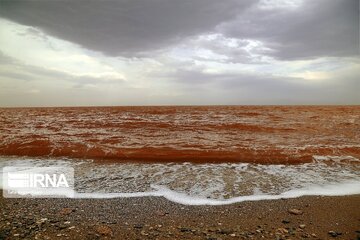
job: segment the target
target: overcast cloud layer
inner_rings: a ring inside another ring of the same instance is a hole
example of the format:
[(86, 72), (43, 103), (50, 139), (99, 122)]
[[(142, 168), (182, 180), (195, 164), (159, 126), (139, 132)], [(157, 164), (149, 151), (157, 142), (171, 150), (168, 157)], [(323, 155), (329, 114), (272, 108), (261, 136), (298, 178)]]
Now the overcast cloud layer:
[(272, 0), (229, 0), (225, 1), (209, 0), (166, 0), (54, 1), (2, 0), (0, 4), (0, 106), (127, 105), (210, 104), (360, 104), (359, 17), (359, 0)]

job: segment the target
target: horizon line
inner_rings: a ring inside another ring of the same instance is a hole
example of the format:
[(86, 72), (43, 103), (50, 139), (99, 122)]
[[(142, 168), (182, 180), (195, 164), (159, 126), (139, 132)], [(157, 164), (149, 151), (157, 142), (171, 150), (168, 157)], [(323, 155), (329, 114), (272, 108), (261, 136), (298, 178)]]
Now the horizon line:
[(353, 106), (360, 106), (360, 102), (359, 104), (184, 104), (174, 105), (170, 104), (158, 105), (85, 105), (63, 106), (59, 106), (61, 105), (53, 106), (0, 106), (0, 109), (21, 108), (101, 108), (122, 107), (221, 107), (232, 106), (236, 107), (237, 106), (242, 107), (240, 106), (266, 107), (277, 106), (298, 107), (302, 106), (307, 107), (330, 107)]

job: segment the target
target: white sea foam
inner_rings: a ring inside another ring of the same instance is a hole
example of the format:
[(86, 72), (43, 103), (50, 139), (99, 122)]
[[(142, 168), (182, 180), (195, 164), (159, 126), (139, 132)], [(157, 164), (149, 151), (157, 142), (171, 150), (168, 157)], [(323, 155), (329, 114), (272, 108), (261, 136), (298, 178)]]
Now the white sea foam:
[(246, 196), (241, 196), (223, 200), (207, 199), (194, 197), (184, 194), (173, 191), (165, 187), (157, 187), (158, 191), (154, 192), (169, 200), (180, 204), (189, 205), (223, 205), (237, 203), (247, 201), (272, 200), (286, 198), (294, 198), (304, 196), (310, 196), (314, 195), (321, 196), (338, 196), (360, 194), (360, 182), (348, 182), (344, 183), (324, 185), (315, 185), (300, 189), (295, 189), (275, 195), (263, 194), (257, 195), (257, 194)]
[[(82, 199), (100, 199), (123, 198), (146, 197), (163, 197), (170, 201), (185, 205), (224, 205), (237, 203), (247, 201), (271, 200), (295, 198), (303, 196), (339, 196), (360, 194), (360, 182), (347, 182), (343, 183), (324, 185), (315, 185), (300, 189), (295, 189), (275, 195), (263, 194), (258, 194), (236, 197), (224, 200), (220, 200), (197, 197), (190, 196), (186, 194), (177, 192), (163, 186), (152, 186), (155, 191), (147, 192), (121, 193), (100, 193), (96, 192), (88, 193), (81, 193), (69, 190), (63, 191), (62, 193), (56, 192), (56, 194), (65, 196), (63, 197)], [(18, 194), (28, 195), (33, 193), (29, 192), (21, 192)]]
[[(266, 165), (243, 163), (200, 164), (182, 163), (149, 164), (131, 163), (125, 163), (100, 164), (90, 161), (46, 159), (28, 159), (0, 158), (0, 167), (9, 166), (26, 166), (33, 167), (62, 166), (73, 167), (75, 171), (75, 190), (62, 193), (65, 197), (84, 198), (116, 198), (139, 197), (163, 197), (176, 203), (191, 205), (217, 205), (228, 204), (245, 201), (251, 201), (286, 198), (292, 198), (309, 195), (334, 196), (360, 194), (360, 166), (353, 159), (341, 157), (344, 161), (337, 158), (325, 156), (315, 156), (313, 163), (294, 165)], [(31, 194), (31, 192), (24, 192), (23, 194)]]
[(314, 155), (313, 158), (316, 162), (326, 161), (330, 161), (338, 163), (347, 162), (360, 162), (360, 160), (352, 156), (333, 156), (329, 155), (323, 156)]

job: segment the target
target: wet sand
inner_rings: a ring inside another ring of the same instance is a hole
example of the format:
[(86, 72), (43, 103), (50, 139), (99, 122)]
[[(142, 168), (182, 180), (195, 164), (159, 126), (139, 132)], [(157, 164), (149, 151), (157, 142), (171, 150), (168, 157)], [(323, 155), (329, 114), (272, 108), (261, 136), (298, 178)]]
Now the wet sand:
[(0, 222), (0, 239), (17, 239), (21, 238), (34, 239), (307, 239), (360, 239), (360, 195), (340, 197), (302, 197), (293, 199), (247, 202), (221, 206), (190, 206), (177, 204), (162, 198), (151, 197), (135, 198), (103, 199), (8, 199), (0, 198), (1, 213)]

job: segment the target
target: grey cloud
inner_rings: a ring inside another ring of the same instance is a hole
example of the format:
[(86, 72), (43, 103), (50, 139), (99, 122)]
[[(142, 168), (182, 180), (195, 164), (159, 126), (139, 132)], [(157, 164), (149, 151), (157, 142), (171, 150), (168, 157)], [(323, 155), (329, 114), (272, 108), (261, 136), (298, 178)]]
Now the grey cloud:
[(193, 70), (188, 70), (180, 69), (174, 73), (169, 75), (169, 77), (175, 80), (178, 84), (195, 86), (204, 85), (216, 85), (219, 89), (219, 87), (226, 90), (231, 90), (240, 88), (255, 87), (260, 90), (261, 89), (269, 89), (282, 87), (288, 88), (292, 88), (296, 89), (302, 85), (306, 86), (300, 82), (304, 80), (304, 79), (299, 78), (283, 77), (268, 75), (244, 73), (208, 73), (204, 72), (199, 69)]
[(359, 54), (359, 0), (337, 0), (333, 1), (323, 0), (319, 0), (315, 1), (305, 0), (301, 7), (293, 9), (280, 8), (276, 9), (266, 9), (255, 6), (243, 14), (239, 15), (237, 19), (221, 25), (218, 29), (228, 36), (243, 39), (252, 39), (259, 40), (265, 43), (267, 47), (276, 50), (270, 55), (282, 60), (303, 59), (331, 56), (355, 56)]
[(73, 80), (75, 80), (76, 84), (72, 87), (77, 88), (83, 88), (90, 85), (102, 85), (119, 84), (124, 84), (124, 80), (122, 79), (114, 79), (106, 78), (102, 77), (101, 79), (87, 76), (80, 76), (78, 77), (72, 77)]
[[(355, 56), (359, 54), (359, 0), (307, 0), (298, 8), (261, 8), (257, 1), (245, 0), (229, 0), (225, 1), (211, 0), (149, 0), (69, 1), (50, 1), (2, 0), (0, 10), (0, 16), (22, 24), (41, 28), (48, 34), (76, 43), (86, 48), (102, 52), (111, 56), (125, 56), (129, 57), (144, 56), (150, 57), (149, 52), (155, 52), (180, 42), (191, 45), (191, 41), (183, 41), (192, 37), (211, 32), (216, 32), (241, 40), (258, 40), (264, 43), (266, 47), (274, 50), (270, 52), (259, 50), (259, 55), (268, 55), (283, 60), (306, 59), (330, 56)], [(243, 62), (247, 63), (260, 61), (241, 49), (235, 49), (219, 45), (214, 42), (202, 42), (203, 46), (229, 57), (228, 62)], [(44, 38), (31, 29), (28, 34)]]
[(6, 78), (19, 80), (30, 81), (34, 79), (32, 75), (27, 71), (22, 71), (21, 69), (22, 64), (17, 60), (10, 57), (6, 55), (0, 51), (0, 79), (2, 79)]
[[(185, 42), (180, 46), (185, 48), (190, 47), (197, 49), (202, 49), (209, 50), (213, 53), (219, 57), (214, 57), (202, 56), (198, 54), (192, 57), (194, 60), (207, 61), (217, 62), (222, 63), (247, 63), (247, 64), (263, 62), (261, 58), (267, 52), (260, 48), (251, 51), (251, 53), (245, 49), (248, 46), (249, 42), (248, 40), (238, 39), (226, 39), (223, 35), (219, 34), (215, 34), (213, 35), (209, 35), (213, 38), (195, 38)], [(229, 41), (233, 41), (233, 45), (229, 45)]]
[[(111, 56), (157, 56), (168, 47), (180, 42), (190, 49), (204, 48), (228, 57), (228, 60), (218, 60), (223, 63), (258, 63), (253, 54), (261, 56), (271, 56), (281, 60), (310, 59), (328, 56), (332, 57), (357, 56), (359, 48), (359, 8), (357, 0), (305, 0), (301, 7), (292, 9), (287, 8), (263, 9), (254, 1), (229, 0), (225, 1), (211, 0), (125, 0), (56, 1), (0, 0), (0, 16), (6, 19), (34, 27), (24, 34), (47, 41), (50, 35), (76, 43), (86, 48), (101, 52)], [(151, 91), (124, 91), (125, 96), (131, 101), (125, 102), (142, 104), (147, 101), (144, 95), (148, 92), (155, 92), (160, 84), (166, 92), (181, 93), (177, 99), (165, 96), (157, 98), (159, 102), (172, 102), (176, 104), (290, 104), (294, 103), (303, 104), (352, 104), (360, 102), (358, 73), (346, 76), (340, 76), (320, 82), (308, 82), (304, 79), (280, 77), (273, 75), (238, 73), (209, 74), (195, 64), (196, 56), (188, 61), (161, 62), (165, 66), (161, 70), (164, 76), (151, 76), (147, 72), (145, 77), (152, 81), (158, 77), (160, 81), (151, 86)], [(68, 90), (73, 99), (77, 99), (78, 90), (90, 85), (103, 84), (114, 92), (112, 96), (119, 96), (118, 88), (111, 89), (111, 83), (124, 84), (122, 79), (101, 79), (88, 76), (75, 76), (59, 71), (25, 65), (0, 53), (1, 78), (13, 80), (27, 80), (16, 85), (15, 81), (0, 81), (2, 85), (23, 86), (30, 85), (38, 79), (49, 82), (53, 81), (54, 87)], [(222, 39), (211, 41), (192, 41), (200, 35), (216, 33), (226, 38), (236, 38), (240, 44), (238, 48), (224, 44)], [(260, 41), (273, 51), (268, 51), (264, 48), (253, 49), (251, 55), (243, 48), (250, 39)], [(314, 65), (311, 69), (323, 69), (326, 73), (330, 68), (343, 67), (339, 58), (332, 58), (334, 64)], [(102, 101), (104, 96), (94, 97), (84, 92), (84, 98), (93, 102)], [(178, 70), (172, 74), (167, 73), (166, 68)], [(205, 56), (198, 56), (198, 60), (207, 60)], [(69, 82), (73, 88), (65, 89)], [(42, 29), (46, 35), (36, 30), (38, 28)], [(60, 101), (67, 101), (66, 97), (62, 97)]]
[(213, 52), (227, 57), (228, 58), (219, 62), (228, 63), (243, 63), (250, 64), (265, 63), (268, 61), (263, 58), (268, 54), (272, 51), (261, 46), (254, 47), (250, 50), (246, 50), (250, 43), (251, 45), (251, 41), (243, 39), (232, 39), (229, 41), (236, 40), (236, 45), (232, 46), (225, 44), (229, 40), (221, 36), (220, 39), (223, 38), (222, 40), (216, 39), (207, 43), (202, 43), (203, 46), (207, 48)]
[(64, 72), (53, 70), (48, 69), (24, 64), (12, 58), (7, 56), (0, 52), (0, 67), (2, 67), (0, 79), (5, 78), (15, 80), (27, 81), (42, 80), (50, 81), (54, 80), (58, 81), (60, 80), (69, 82), (74, 84), (73, 87), (76, 88), (80, 88), (85, 86), (91, 84), (99, 85), (112, 83), (113, 84), (123, 84), (125, 79), (115, 79), (103, 77), (99, 78), (91, 76), (76, 76), (68, 74)]
[(17, 62), (18, 62), (18, 61), (6, 55), (1, 51), (0, 52), (0, 65), (13, 64)]
[(203, 72), (199, 69), (193, 70), (180, 70), (169, 76), (176, 83), (186, 91), (196, 93), (196, 95), (206, 95), (207, 90), (215, 90), (220, 94), (217, 100), (224, 104), (313, 104), (351, 104), (360, 102), (360, 95), (356, 92), (359, 88), (358, 73), (352, 73), (348, 75), (340, 84), (337, 78), (331, 79), (316, 83), (305, 79), (270, 75), (242, 73), (231, 73), (211, 74)]
[(84, 1), (39, 1), (17, 0), (2, 0), (1, 4), (0, 13), (3, 17), (22, 24), (38, 27), (50, 34), (81, 45), (90, 49), (100, 51), (108, 55), (134, 56), (139, 53), (154, 50), (168, 46), (182, 40), (187, 37), (210, 31), (218, 24), (231, 19), (256, 1), (250, 0), (229, 0), (225, 1), (211, 0), (136, 0), (100, 1), (96, 0)]
[(12, 70), (8, 70), (6, 71), (1, 71), (1, 78), (6, 78), (19, 80), (28, 81), (34, 80), (34, 77), (27, 72), (16, 72)]

